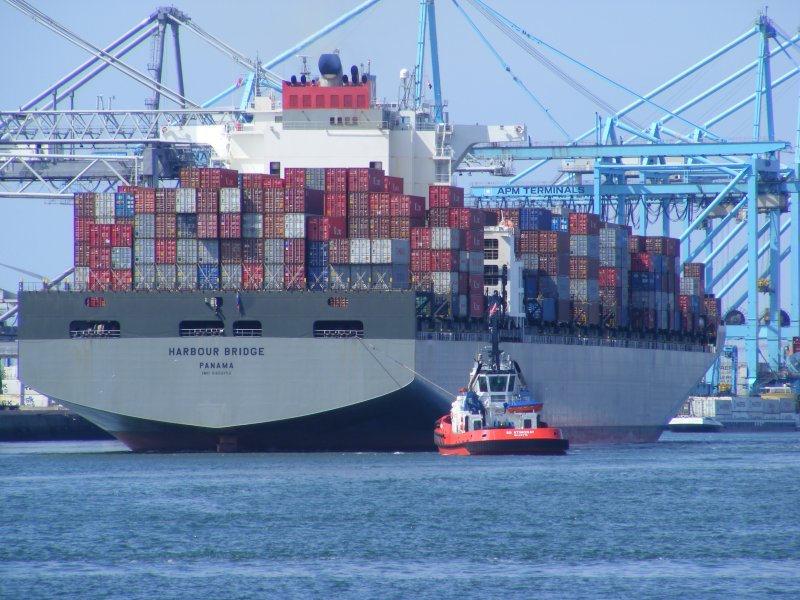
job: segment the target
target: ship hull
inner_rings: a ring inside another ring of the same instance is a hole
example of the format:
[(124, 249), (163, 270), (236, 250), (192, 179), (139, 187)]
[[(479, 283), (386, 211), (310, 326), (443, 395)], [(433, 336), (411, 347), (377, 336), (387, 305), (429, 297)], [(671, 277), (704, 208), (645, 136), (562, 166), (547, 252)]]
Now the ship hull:
[[(228, 448), (243, 451), (436, 451), (430, 434), (434, 421), (449, 410), (450, 401), (465, 383), (470, 364), (487, 339), (484, 331), (457, 336), (417, 332), (413, 293), (344, 293), (349, 302), (347, 309), (332, 309), (326, 293), (241, 293), (242, 315), (226, 307), (236, 306), (234, 294), (215, 292), (225, 297), (224, 335), (219, 337), (177, 337), (178, 321), (208, 318), (205, 294), (105, 293), (106, 305), (100, 312), (86, 308), (86, 293), (23, 293), (21, 299), (20, 363), (26, 383), (94, 423), (137, 451), (202, 451)], [(571, 444), (656, 441), (714, 357), (713, 353), (655, 344), (553, 337), (530, 337), (502, 344), (520, 364), (535, 397), (544, 401), (543, 419), (561, 431)], [(121, 321), (119, 338), (69, 338), (74, 322), (99, 316)], [(320, 319), (334, 317), (363, 323), (363, 338), (317, 338), (311, 332)], [(262, 337), (234, 337), (235, 322), (241, 318), (261, 320)]]

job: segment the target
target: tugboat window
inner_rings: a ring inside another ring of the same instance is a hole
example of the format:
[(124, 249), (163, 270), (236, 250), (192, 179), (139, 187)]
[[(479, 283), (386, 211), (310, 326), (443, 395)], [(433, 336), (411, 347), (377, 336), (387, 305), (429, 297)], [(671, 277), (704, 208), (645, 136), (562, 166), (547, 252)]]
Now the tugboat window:
[(487, 382), (485, 376), (480, 376), (478, 380), (479, 388), (480, 392), (488, 392)]
[(364, 338), (364, 329), (363, 322), (359, 321), (343, 320), (322, 320), (320, 321), (315, 321), (313, 325), (313, 336), (316, 338)]
[(508, 379), (506, 376), (489, 376), (489, 386), (491, 392), (505, 392), (507, 387)]

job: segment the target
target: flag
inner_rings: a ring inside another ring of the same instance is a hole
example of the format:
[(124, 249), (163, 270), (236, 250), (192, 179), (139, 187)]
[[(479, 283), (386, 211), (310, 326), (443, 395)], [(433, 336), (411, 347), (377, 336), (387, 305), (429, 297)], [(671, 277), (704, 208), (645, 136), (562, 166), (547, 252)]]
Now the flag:
[(241, 297), (238, 291), (236, 294), (236, 308), (238, 313), (242, 314), (242, 310)]
[(499, 306), (497, 303), (493, 303), (490, 308), (489, 311), (489, 315), (490, 319), (492, 317), (498, 312)]

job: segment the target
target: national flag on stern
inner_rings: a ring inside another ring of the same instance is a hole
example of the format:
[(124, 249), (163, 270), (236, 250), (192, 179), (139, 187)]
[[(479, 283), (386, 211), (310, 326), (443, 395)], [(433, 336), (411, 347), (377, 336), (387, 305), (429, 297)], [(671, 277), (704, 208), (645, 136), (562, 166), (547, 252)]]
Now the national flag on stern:
[(242, 308), (241, 297), (239, 292), (237, 292), (236, 295), (236, 308), (238, 313), (242, 315)]

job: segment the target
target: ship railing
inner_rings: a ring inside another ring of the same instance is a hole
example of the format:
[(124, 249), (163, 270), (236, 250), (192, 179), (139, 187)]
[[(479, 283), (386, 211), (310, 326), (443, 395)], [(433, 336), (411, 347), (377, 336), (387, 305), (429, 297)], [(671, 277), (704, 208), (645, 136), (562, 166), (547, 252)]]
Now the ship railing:
[[(501, 332), (501, 341), (543, 344), (564, 345), (571, 345), (644, 349), (702, 352), (712, 352), (713, 348), (705, 345), (676, 342), (666, 342), (646, 340), (616, 339), (558, 335), (536, 335), (526, 334), (521, 330), (509, 330)], [(416, 334), (416, 340), (445, 341), (490, 342), (490, 334), (486, 332), (456, 332), (434, 331), (421, 331)]]
[(234, 337), (262, 337), (263, 331), (259, 328), (234, 328), (233, 333)]
[(79, 338), (120, 338), (120, 329), (106, 329), (100, 330), (92, 328), (93, 329), (79, 330), (70, 330), (70, 338), (76, 339)]
[(178, 334), (182, 337), (216, 336), (224, 336), (224, 328), (181, 328)]
[(350, 329), (314, 329), (314, 338), (356, 338), (363, 339), (364, 335), (364, 330)]

